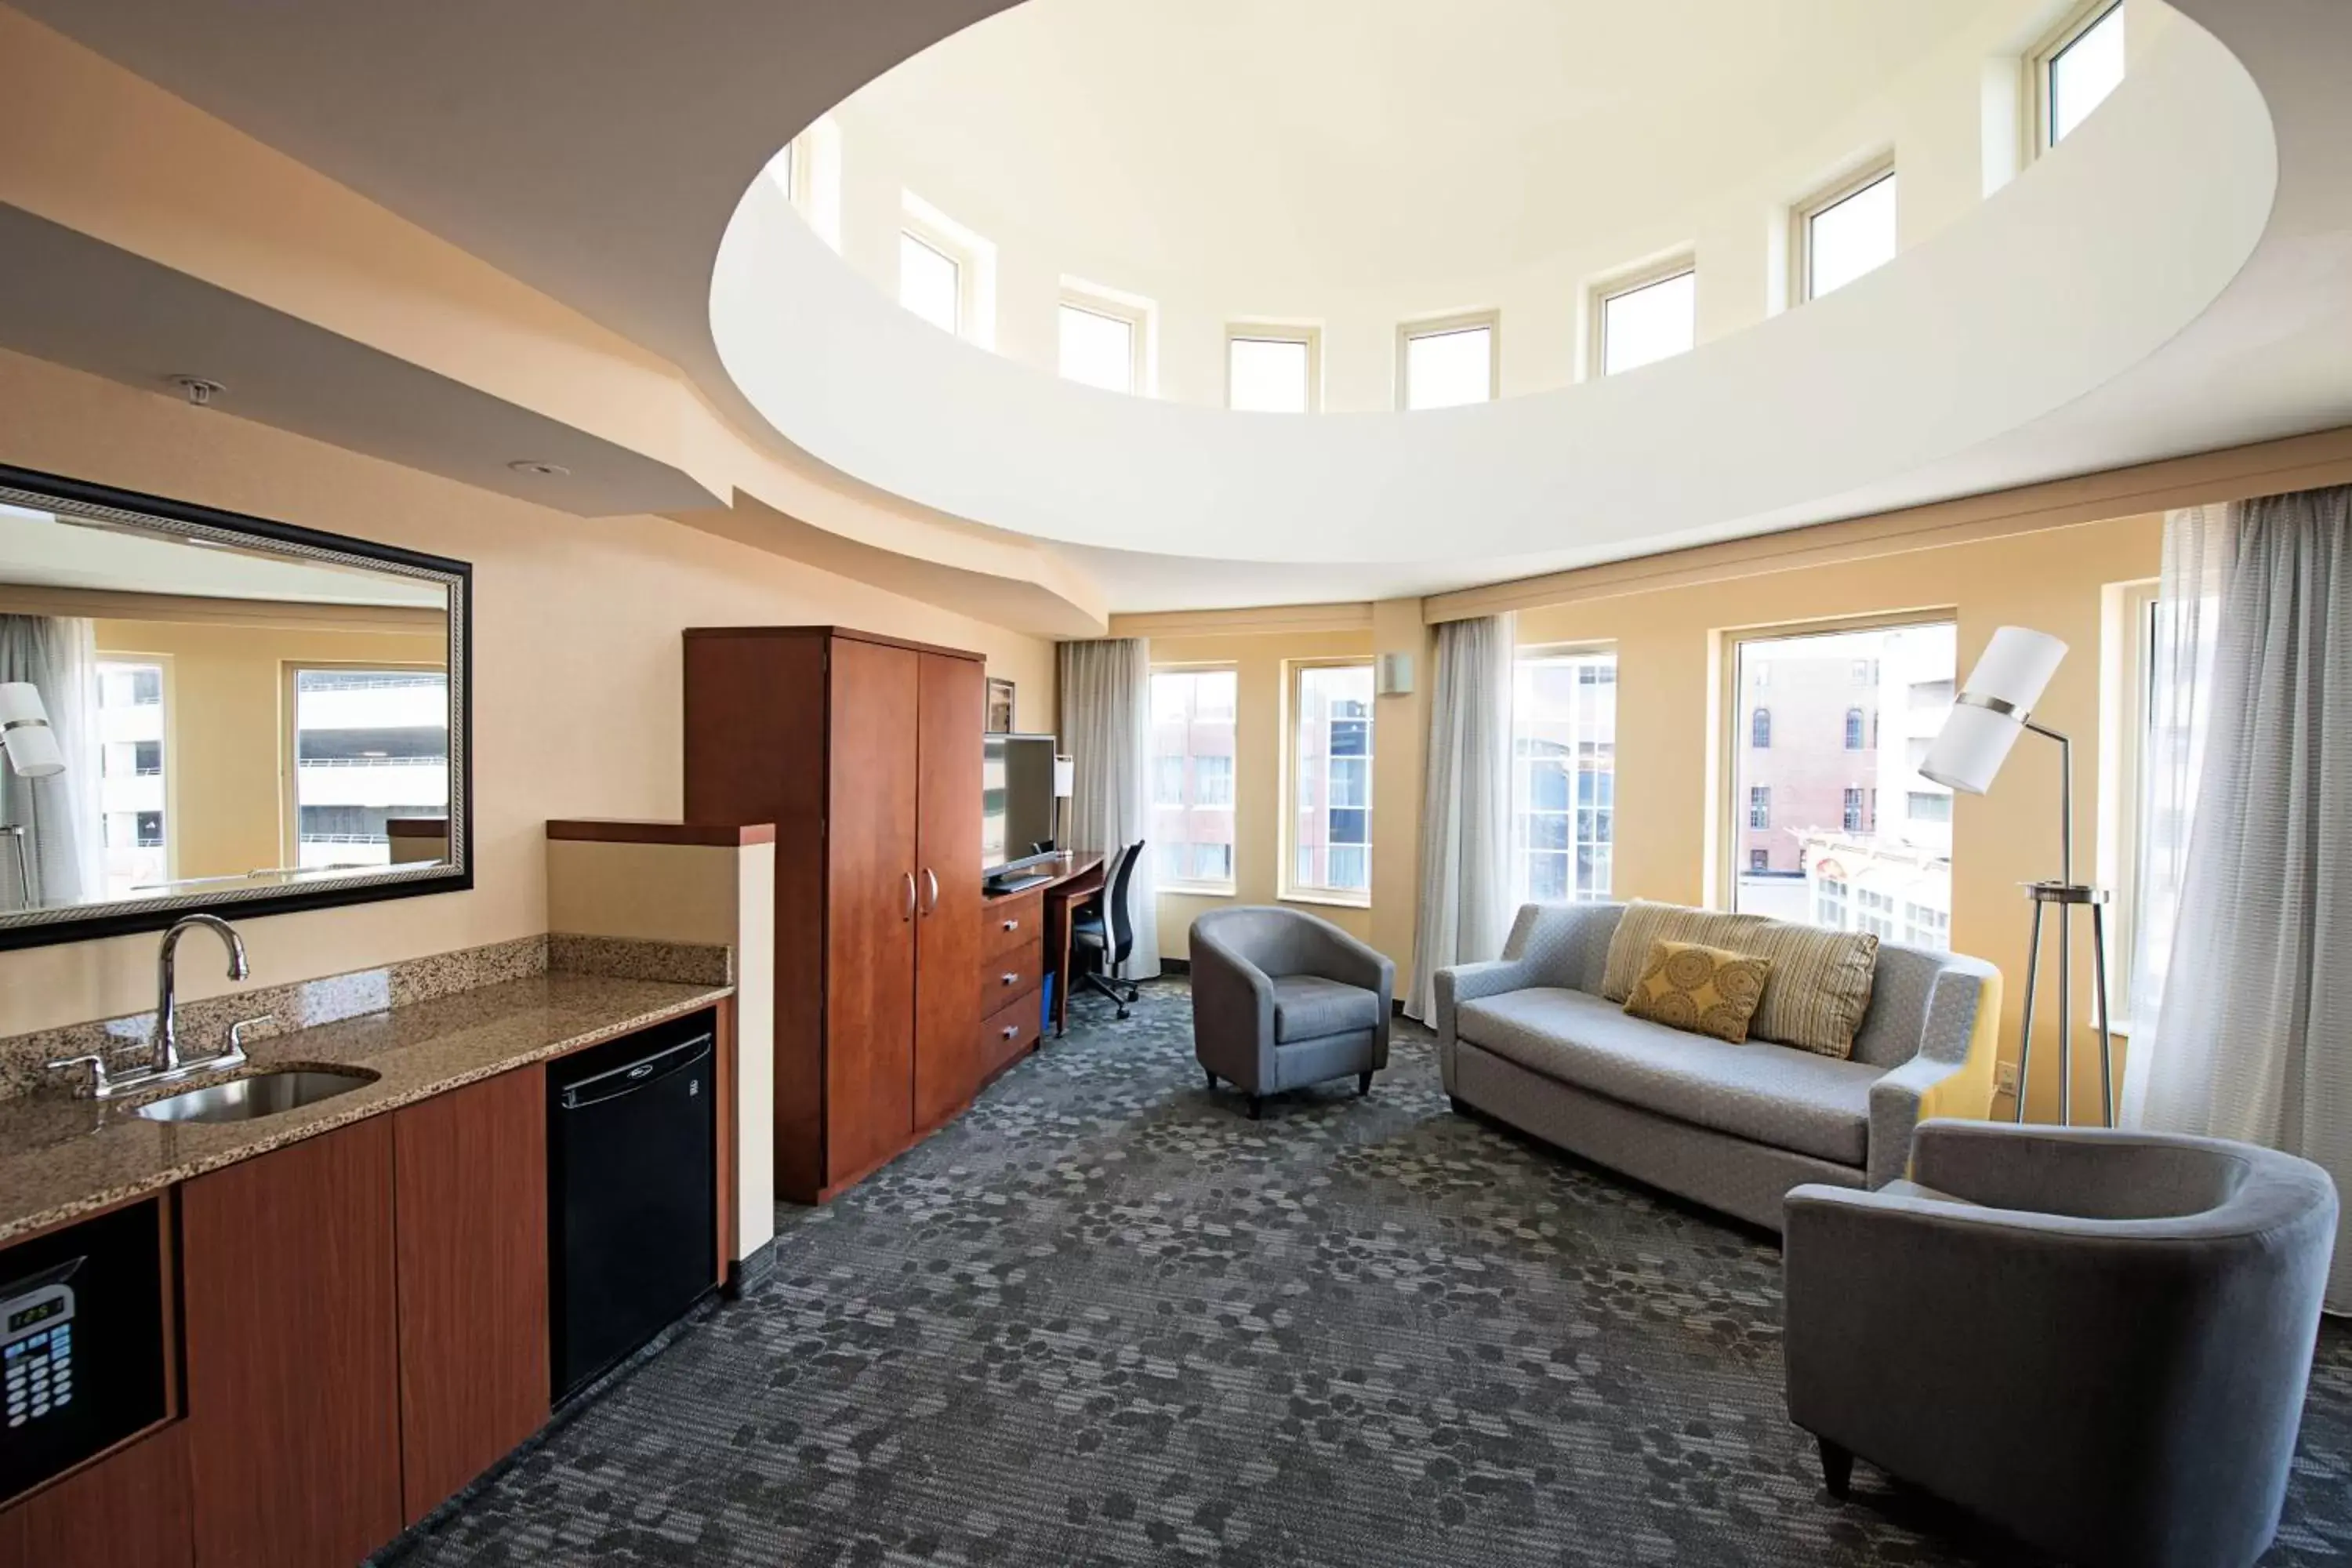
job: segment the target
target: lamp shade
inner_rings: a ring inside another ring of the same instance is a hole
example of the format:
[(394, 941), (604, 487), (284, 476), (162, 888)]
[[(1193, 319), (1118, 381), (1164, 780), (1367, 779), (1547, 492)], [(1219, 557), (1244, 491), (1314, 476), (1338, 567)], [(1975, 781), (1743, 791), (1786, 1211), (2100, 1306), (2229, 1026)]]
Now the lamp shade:
[(1075, 784), (1075, 759), (1068, 755), (1055, 755), (1054, 762), (1054, 795), (1056, 799), (1066, 799), (1073, 797)]
[(15, 773), (26, 778), (48, 778), (65, 772), (65, 761), (37, 689), (28, 682), (0, 682), (0, 742)]
[(1996, 630), (1918, 770), (1927, 778), (1964, 794), (1981, 795), (1990, 786), (2030, 715), (2068, 650), (2066, 643), (2046, 634), (2018, 626), (2001, 626)]

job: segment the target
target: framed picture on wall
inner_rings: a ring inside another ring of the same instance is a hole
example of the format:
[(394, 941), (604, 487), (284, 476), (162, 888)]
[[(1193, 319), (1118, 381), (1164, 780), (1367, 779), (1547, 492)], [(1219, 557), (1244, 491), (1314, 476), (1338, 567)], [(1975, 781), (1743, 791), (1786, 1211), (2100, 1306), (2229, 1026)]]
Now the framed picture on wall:
[(992, 678), (988, 679), (984, 727), (987, 733), (1006, 734), (1014, 732), (1015, 684), (1013, 680)]

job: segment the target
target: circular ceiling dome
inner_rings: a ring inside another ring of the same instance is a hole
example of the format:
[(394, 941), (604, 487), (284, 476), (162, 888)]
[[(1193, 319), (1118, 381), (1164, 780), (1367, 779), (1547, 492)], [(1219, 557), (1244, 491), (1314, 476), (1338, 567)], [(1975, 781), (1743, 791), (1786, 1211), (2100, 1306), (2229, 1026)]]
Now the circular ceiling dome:
[(1003, 244), (1045, 245), (1070, 263), (1206, 298), (1271, 300), (1265, 310), (1335, 309), (1361, 291), (1423, 290), (1423, 310), (1445, 307), (1453, 290), (1559, 258), (1615, 255), (1620, 265), (1659, 245), (1696, 241), (1689, 216), (1792, 157), (1804, 172), (1894, 142), (1937, 114), (1970, 121), (1984, 54), (2049, 5), (2027, 0), (1027, 0), (900, 63), (844, 104), (853, 158), (895, 163), (908, 188)]

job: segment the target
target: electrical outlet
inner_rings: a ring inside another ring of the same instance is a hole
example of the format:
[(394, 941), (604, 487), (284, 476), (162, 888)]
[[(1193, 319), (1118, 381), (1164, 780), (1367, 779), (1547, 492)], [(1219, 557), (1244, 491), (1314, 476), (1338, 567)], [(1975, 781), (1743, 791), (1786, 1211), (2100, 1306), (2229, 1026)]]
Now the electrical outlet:
[(2002, 1062), (1997, 1065), (1996, 1084), (1997, 1091), (2014, 1094), (2018, 1089), (2018, 1068), (2014, 1062)]

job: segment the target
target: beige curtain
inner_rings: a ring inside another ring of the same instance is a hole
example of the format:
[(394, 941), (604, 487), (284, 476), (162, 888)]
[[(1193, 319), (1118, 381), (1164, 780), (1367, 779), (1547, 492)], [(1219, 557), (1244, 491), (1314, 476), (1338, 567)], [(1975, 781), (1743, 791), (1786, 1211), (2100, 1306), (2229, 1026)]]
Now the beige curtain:
[(1509, 863), (1512, 694), (1516, 649), (1516, 616), (1508, 615), (1440, 624), (1433, 676), (1420, 852), (1422, 901), (1418, 913), (1415, 970), (1404, 1010), (1426, 1022), (1435, 1016), (1434, 974), (1442, 967), (1499, 957), (1510, 925)]
[[(1075, 777), (1069, 814), (1071, 846), (1111, 852), (1146, 838), (1149, 819), (1150, 655), (1146, 638), (1111, 638), (1062, 643), (1058, 650), (1062, 748), (1073, 758)], [(1129, 902), (1134, 934), (1129, 957), (1118, 973), (1134, 982), (1154, 977), (1160, 973), (1152, 853), (1148, 845), (1133, 872)]]

